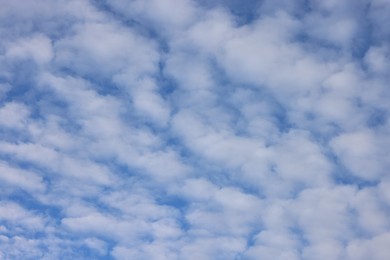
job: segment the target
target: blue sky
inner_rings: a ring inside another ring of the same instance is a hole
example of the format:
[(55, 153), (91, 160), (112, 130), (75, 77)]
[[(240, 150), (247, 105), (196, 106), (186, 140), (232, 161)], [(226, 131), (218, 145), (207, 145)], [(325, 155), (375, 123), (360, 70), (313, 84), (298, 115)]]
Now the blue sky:
[(0, 1), (0, 259), (290, 259), (366, 259), (381, 260), (390, 259), (390, 182), (388, 170), (390, 166), (390, 89), (390, 3), (386, 0), (307, 1), (267, 0), (260, 1), (216, 0), (119, 0), (105, 1), (83, 0), (44, 0)]

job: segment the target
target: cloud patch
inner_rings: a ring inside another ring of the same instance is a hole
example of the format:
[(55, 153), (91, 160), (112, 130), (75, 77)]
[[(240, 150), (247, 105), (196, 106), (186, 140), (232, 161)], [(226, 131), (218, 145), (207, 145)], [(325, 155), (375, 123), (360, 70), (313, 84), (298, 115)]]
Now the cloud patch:
[(384, 0), (334, 1), (233, 1), (170, 0), (54, 1), (5, 2), (0, 11), (0, 158), (0, 258), (83, 259), (365, 259), (385, 260), (390, 257), (386, 249), (390, 227), (388, 218), (390, 201), (388, 168), (390, 113), (388, 84), (390, 64), (388, 42), (390, 33), (386, 13), (390, 5)]

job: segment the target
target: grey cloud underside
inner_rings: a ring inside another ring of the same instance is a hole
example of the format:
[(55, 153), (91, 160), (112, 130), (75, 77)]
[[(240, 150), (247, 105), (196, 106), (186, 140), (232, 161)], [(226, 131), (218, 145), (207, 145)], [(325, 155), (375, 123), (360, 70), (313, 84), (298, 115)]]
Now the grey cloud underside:
[(287, 1), (119, 0), (108, 1), (50, 0), (0, 1), (0, 207), (0, 259), (352, 259), (390, 260), (388, 245), (390, 238), (389, 120), (390, 40), (390, 3), (385, 0), (338, 1), (334, 0)]

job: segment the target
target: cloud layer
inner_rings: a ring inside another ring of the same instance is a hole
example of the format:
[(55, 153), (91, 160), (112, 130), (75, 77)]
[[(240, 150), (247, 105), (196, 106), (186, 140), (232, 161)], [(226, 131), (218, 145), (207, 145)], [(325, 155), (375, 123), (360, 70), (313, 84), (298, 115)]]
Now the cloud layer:
[(386, 260), (390, 258), (387, 244), (390, 240), (390, 181), (388, 171), (390, 167), (390, 108), (388, 83), (390, 79), (390, 2), (383, 0), (336, 1), (332, 0), (289, 1), (117, 0), (110, 1), (78, 0), (0, 1), (0, 196), (0, 259), (354, 259)]

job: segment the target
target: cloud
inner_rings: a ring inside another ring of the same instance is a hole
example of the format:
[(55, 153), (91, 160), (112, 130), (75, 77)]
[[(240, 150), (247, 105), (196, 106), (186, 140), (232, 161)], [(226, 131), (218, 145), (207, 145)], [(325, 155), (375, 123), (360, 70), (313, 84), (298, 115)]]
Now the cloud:
[(9, 222), (13, 224), (12, 227), (16, 228), (20, 226), (25, 229), (40, 230), (44, 228), (44, 219), (40, 216), (35, 215), (34, 213), (23, 208), (19, 205), (13, 202), (3, 201), (0, 205), (1, 212), (0, 219), (5, 222)]
[(36, 35), (29, 39), (23, 39), (19, 42), (11, 43), (6, 53), (6, 57), (9, 59), (26, 59), (30, 58), (34, 60), (38, 64), (44, 64), (49, 62), (53, 57), (53, 52), (50, 39), (42, 35)]
[(334, 148), (335, 152), (344, 164), (351, 172), (353, 174), (365, 180), (377, 180), (382, 178), (386, 174), (384, 170), (387, 166), (387, 160), (383, 159), (386, 157), (386, 148), (383, 147), (388, 141), (386, 137), (382, 137), (382, 145), (372, 132), (367, 130), (365, 131), (357, 132), (341, 135), (333, 139), (331, 144)]
[(385, 259), (389, 256), (387, 251), (385, 249), (384, 251), (386, 241), (389, 237), (389, 233), (386, 233), (379, 236), (375, 237), (371, 240), (367, 241), (357, 241), (350, 245), (347, 249), (347, 255), (349, 259), (363, 259), (368, 256), (372, 257), (375, 259)]
[[(125, 18), (136, 21), (150, 30), (159, 30), (162, 35), (168, 35), (184, 29), (196, 19), (197, 9), (194, 2), (187, 0), (181, 1), (178, 3), (172, 0), (165, 0), (159, 1), (155, 0), (139, 1), (140, 0), (130, 1), (116, 0), (114, 1), (107, 1), (109, 6), (116, 12), (125, 16)], [(154, 26), (149, 27), (149, 23)], [(174, 11), (176, 10), (180, 10), (180, 12)]]
[(8, 102), (1, 108), (0, 109), (0, 123), (3, 127), (8, 128), (14, 129), (23, 128), (23, 126), (28, 117), (30, 112), (28, 108), (24, 105), (16, 102)]
[(2, 181), (4, 188), (6, 189), (10, 186), (15, 188), (19, 187), (28, 191), (42, 191), (46, 188), (42, 178), (36, 173), (24, 170), (19, 168), (15, 168), (11, 166), (5, 162), (0, 162), (0, 169), (2, 173), (0, 177)]
[(79, 259), (274, 259), (387, 259), (386, 242), (389, 238), (389, 133), (389, 35), (388, 2), (383, 0), (327, 1), (235, 1), (172, 0), (58, 1), (4, 2), (0, 12), (0, 185), (0, 258)]

